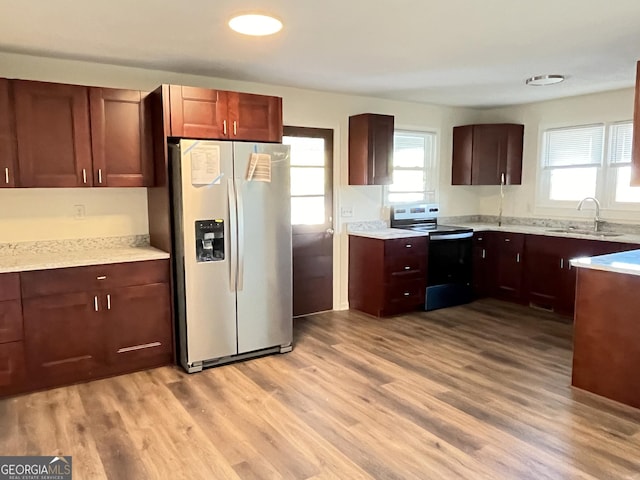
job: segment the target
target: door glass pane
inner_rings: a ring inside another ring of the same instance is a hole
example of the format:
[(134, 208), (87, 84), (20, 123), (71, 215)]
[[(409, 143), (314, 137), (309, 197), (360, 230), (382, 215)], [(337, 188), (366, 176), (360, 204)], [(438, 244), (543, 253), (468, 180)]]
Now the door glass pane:
[(290, 155), (292, 166), (325, 166), (325, 140), (321, 138), (295, 137), (289, 137), (285, 136), (283, 139), (283, 144), (290, 145), (291, 152)]
[(324, 196), (320, 196), (316, 197), (291, 197), (291, 221), (292, 225), (317, 225), (324, 224), (325, 220), (325, 201)]
[(324, 195), (325, 181), (324, 168), (315, 168), (293, 167), (291, 169), (291, 195)]
[(596, 192), (596, 185), (597, 167), (589, 167), (587, 168), (573, 168), (552, 170), (550, 173), (550, 199), (561, 201), (578, 201), (588, 196), (595, 196)]
[(630, 187), (631, 173), (631, 167), (629, 166), (617, 168), (615, 202), (624, 202), (631, 203), (640, 202), (640, 187)]

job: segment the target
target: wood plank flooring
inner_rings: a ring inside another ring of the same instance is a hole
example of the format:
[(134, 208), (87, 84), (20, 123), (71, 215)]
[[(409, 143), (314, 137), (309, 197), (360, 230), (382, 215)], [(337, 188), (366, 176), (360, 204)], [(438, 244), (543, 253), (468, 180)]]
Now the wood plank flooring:
[(295, 320), (295, 351), (211, 369), (193, 376), (169, 367), (4, 400), (0, 400), (0, 455), (73, 455), (74, 479), (471, 479), (640, 479), (640, 411), (570, 388), (571, 352), (571, 325), (550, 314), (490, 299), (459, 307), (380, 320), (357, 312), (332, 312)]

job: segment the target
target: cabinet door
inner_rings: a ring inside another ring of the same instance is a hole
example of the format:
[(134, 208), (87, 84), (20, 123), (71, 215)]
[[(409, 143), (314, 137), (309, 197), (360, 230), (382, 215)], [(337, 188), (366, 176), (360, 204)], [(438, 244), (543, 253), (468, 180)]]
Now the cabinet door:
[(23, 331), (22, 312), (20, 300), (12, 300), (8, 301), (0, 302), (0, 343), (12, 342), (15, 341), (22, 340), (23, 336)]
[(5, 79), (0, 79), (0, 188), (11, 187), (16, 186), (16, 142), (14, 124), (14, 109), (11, 101), (9, 80)]
[(473, 150), (473, 137), (474, 125), (467, 125), (465, 126), (458, 126), (453, 128), (452, 172), (452, 185), (471, 185), (472, 181), (471, 174), (472, 170)]
[(373, 154), (373, 179), (372, 184), (377, 185), (384, 185), (392, 183), (393, 139), (394, 131), (394, 119), (392, 116), (380, 115), (372, 116)]
[(139, 91), (99, 88), (90, 88), (91, 127), (93, 162), (93, 182), (95, 186), (126, 187), (134, 187), (151, 186), (153, 177), (150, 110), (144, 107), (143, 93)]
[(281, 142), (283, 133), (282, 112), (282, 99), (278, 97), (266, 96), (242, 93), (227, 92), (228, 96), (229, 127), (230, 139), (247, 140), (259, 142)]
[(506, 136), (504, 130), (501, 125), (486, 124), (488, 125), (474, 125), (472, 153), (473, 159), (471, 177), (472, 184), (477, 185), (493, 185), (500, 184), (501, 179), (502, 169), (505, 162), (503, 157), (506, 153), (507, 147)]
[(169, 284), (164, 283), (120, 288), (104, 294), (104, 302), (107, 306), (107, 321), (109, 362), (117, 367), (121, 366), (128, 370), (149, 366), (165, 364), (171, 362), (172, 346), (172, 330), (171, 325)]
[(103, 313), (98, 299), (89, 293), (70, 294), (42, 297), (24, 300), (23, 306), (25, 346), (28, 360), (27, 365), (30, 381), (37, 387), (60, 385), (87, 379), (98, 374), (104, 363), (104, 352)]
[(0, 343), (0, 396), (16, 393), (25, 390), (25, 357), (24, 353), (23, 342)]
[(88, 98), (87, 87), (26, 81), (12, 81), (15, 105), (20, 186), (25, 187), (71, 187), (92, 185), (92, 163)]
[(389, 115), (369, 114), (362, 114), (349, 117), (349, 185), (379, 185), (390, 184), (392, 180), (394, 117)]
[(230, 126), (228, 119), (228, 92), (201, 88), (170, 85), (171, 135), (177, 137), (212, 139), (224, 139), (229, 138)]
[(522, 168), (523, 144), (524, 125), (518, 124), (505, 124), (504, 127), (506, 138), (506, 150), (500, 159), (500, 172), (505, 174), (504, 180), (506, 185), (521, 185)]
[(473, 284), (474, 294), (476, 298), (480, 298), (494, 295), (496, 281), (495, 276), (496, 257), (492, 232), (478, 232), (474, 234), (473, 243)]
[(565, 258), (566, 243), (565, 239), (544, 236), (528, 235), (526, 241), (525, 251), (526, 263), (526, 296), (531, 304), (548, 309), (557, 310), (559, 304), (562, 300), (563, 280), (565, 271), (569, 269)]
[(496, 263), (496, 295), (502, 298), (518, 302), (522, 300), (523, 255), (524, 235), (520, 234), (509, 234), (505, 233), (496, 236), (495, 241), (497, 254)]
[(634, 110), (634, 126), (637, 126), (633, 130), (633, 137), (631, 175), (631, 186), (640, 186), (640, 128), (636, 128), (640, 123), (640, 61), (637, 62), (635, 95)]

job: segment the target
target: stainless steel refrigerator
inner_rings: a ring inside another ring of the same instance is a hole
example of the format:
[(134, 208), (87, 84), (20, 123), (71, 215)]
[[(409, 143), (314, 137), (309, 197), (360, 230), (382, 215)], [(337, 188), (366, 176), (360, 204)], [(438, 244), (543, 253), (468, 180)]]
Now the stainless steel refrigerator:
[(206, 367), (263, 354), (290, 351), (292, 342), (292, 248), (291, 244), (289, 147), (285, 145), (210, 141), (181, 140), (176, 144), (169, 144), (169, 151), (172, 185), (172, 203), (175, 256), (179, 354), (182, 365), (190, 373), (199, 371)]

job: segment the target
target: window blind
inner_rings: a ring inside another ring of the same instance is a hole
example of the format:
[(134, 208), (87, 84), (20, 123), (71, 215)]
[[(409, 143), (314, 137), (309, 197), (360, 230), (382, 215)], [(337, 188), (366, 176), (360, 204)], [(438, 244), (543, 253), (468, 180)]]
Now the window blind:
[(601, 164), (603, 155), (604, 131), (604, 124), (600, 124), (548, 130), (545, 133), (545, 143), (544, 166), (548, 168), (590, 166), (596, 166)]
[(610, 132), (609, 163), (614, 166), (620, 166), (626, 164), (630, 164), (631, 160), (632, 141), (633, 129), (633, 122), (624, 122), (611, 125)]

